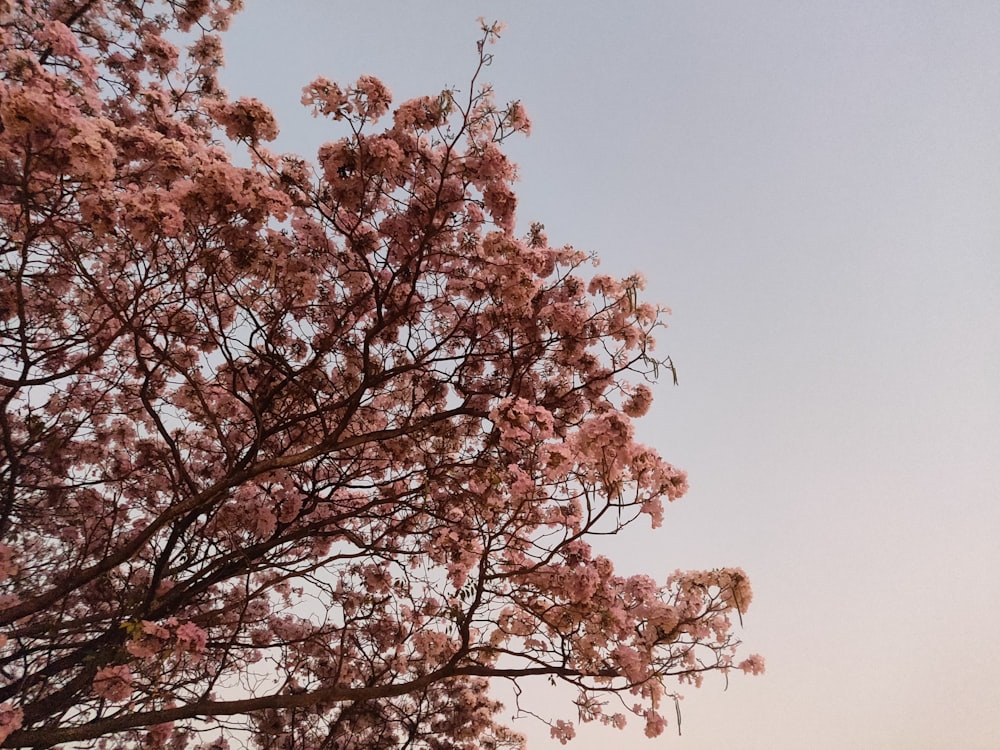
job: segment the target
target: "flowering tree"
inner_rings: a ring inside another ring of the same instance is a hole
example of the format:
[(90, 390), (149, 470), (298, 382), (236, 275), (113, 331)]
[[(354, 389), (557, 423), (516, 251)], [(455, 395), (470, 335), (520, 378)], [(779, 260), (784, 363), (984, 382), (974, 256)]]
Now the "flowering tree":
[[(522, 239), (514, 236), (514, 170), (499, 145), (530, 125), (520, 104), (496, 105), (487, 87), (415, 99), (390, 112), (390, 92), (372, 77), (345, 88), (321, 78), (306, 88), (303, 101), (343, 136), (321, 147), (315, 165), (262, 147), (278, 133), (272, 114), (256, 99), (230, 100), (218, 86), (219, 38), (237, 3), (218, 0), (0, 0), (0, 745), (40, 747), (68, 743), (179, 748), (250, 742), (261, 748), (468, 748), (523, 744), (521, 738), (495, 720), (500, 704), (486, 695), (487, 681), (547, 677), (578, 689), (573, 719), (622, 725), (634, 713), (652, 737), (662, 731), (674, 681), (698, 683), (706, 670), (762, 670), (759, 656), (736, 663), (730, 617), (746, 611), (752, 592), (739, 569), (622, 578), (587, 542), (596, 533), (615, 533), (643, 514), (659, 525), (663, 501), (683, 494), (686, 476), (633, 439), (632, 419), (648, 410), (656, 367), (651, 336), (664, 311), (638, 300), (639, 278), (581, 277), (586, 258), (571, 248), (550, 248), (538, 224)], [(485, 66), (496, 27), (484, 26), (478, 68)], [(250, 166), (237, 166), (220, 139), (246, 150)], [(566, 741), (575, 724), (551, 719), (552, 735)]]

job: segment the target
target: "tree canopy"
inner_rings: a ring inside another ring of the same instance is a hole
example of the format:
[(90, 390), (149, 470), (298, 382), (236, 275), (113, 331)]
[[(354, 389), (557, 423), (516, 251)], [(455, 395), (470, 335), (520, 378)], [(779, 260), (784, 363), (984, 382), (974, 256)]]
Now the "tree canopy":
[(659, 369), (652, 338), (666, 311), (639, 299), (643, 280), (587, 273), (588, 256), (568, 247), (550, 247), (541, 224), (515, 235), (515, 171), (501, 144), (530, 125), (521, 103), (499, 104), (480, 78), (499, 27), (484, 23), (471, 87), (393, 104), (387, 86), (370, 76), (345, 86), (320, 78), (304, 89), (303, 103), (329, 121), (332, 135), (313, 161), (269, 151), (278, 123), (260, 100), (229, 98), (218, 83), (222, 33), (239, 3), (216, 0), (0, 0), (0, 745), (37, 748), (66, 743), (120, 747), (403, 748), (520, 747), (522, 738), (497, 718), (501, 704), (486, 691), (490, 681), (546, 678), (576, 687), (576, 706), (563, 718), (541, 717), (559, 740), (572, 738), (578, 719), (622, 726), (635, 715), (651, 737), (663, 731), (678, 682), (698, 684), (705, 672), (764, 668), (757, 655), (737, 662), (733, 620), (751, 604), (750, 582), (739, 568), (622, 577), (588, 542), (644, 517), (659, 526), (664, 503), (685, 493), (686, 475), (634, 438), (633, 420), (647, 412)]

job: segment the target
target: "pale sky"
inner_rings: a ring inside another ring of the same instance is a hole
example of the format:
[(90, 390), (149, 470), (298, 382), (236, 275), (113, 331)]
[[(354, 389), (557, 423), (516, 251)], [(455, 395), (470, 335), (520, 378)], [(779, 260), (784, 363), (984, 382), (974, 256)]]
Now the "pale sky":
[[(1000, 2), (898, 2), (463, 1), (250, 0), (226, 39), (226, 84), (232, 94), (256, 96), (275, 109), (283, 130), (275, 149), (310, 156), (333, 133), (298, 104), (302, 86), (319, 74), (346, 84), (371, 73), (391, 87), (398, 100), (466, 85), (475, 63), (478, 15), (508, 24), (487, 74), (501, 100), (521, 99), (533, 121), (533, 134), (507, 149), (520, 164), (520, 226), (543, 221), (551, 241), (598, 253), (605, 273), (646, 275), (645, 299), (669, 305), (675, 311), (658, 347), (677, 364), (681, 386), (660, 385), (652, 413), (641, 422), (642, 438), (690, 474), (691, 492), (668, 510), (662, 530), (637, 526), (608, 547), (620, 570), (664, 577), (675, 569), (741, 565), (751, 576), (756, 596), (742, 631), (746, 651), (766, 656), (766, 676), (709, 679), (683, 701), (683, 733), (646, 741), (638, 723), (624, 734), (585, 724), (570, 749), (604, 750), (609, 746), (690, 750), (997, 749), (1000, 743), (1000, 413)], [(538, 691), (538, 712), (569, 719), (575, 713), (545, 685)], [(519, 720), (534, 750), (560, 747), (536, 721)]]

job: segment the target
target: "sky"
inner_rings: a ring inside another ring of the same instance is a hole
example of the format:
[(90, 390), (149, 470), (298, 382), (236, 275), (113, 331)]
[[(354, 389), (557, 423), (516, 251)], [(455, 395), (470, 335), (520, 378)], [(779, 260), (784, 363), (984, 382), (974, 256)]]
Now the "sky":
[[(257, 96), (275, 110), (283, 131), (273, 149), (311, 157), (332, 132), (299, 104), (302, 86), (319, 75), (348, 84), (364, 73), (379, 76), (400, 100), (465, 85), (474, 70), (479, 15), (507, 23), (487, 75), (501, 100), (521, 99), (533, 121), (533, 133), (506, 149), (519, 165), (519, 227), (543, 221), (552, 244), (572, 244), (602, 258), (601, 272), (646, 276), (644, 297), (674, 310), (657, 347), (677, 365), (680, 386), (662, 382), (651, 413), (638, 424), (641, 438), (690, 474), (690, 494), (668, 508), (663, 529), (639, 525), (606, 546), (620, 571), (666, 577), (672, 570), (740, 566), (751, 576), (756, 596), (740, 632), (745, 650), (766, 656), (766, 676), (709, 679), (682, 700), (683, 732), (647, 741), (639, 721), (624, 733), (584, 724), (570, 747), (790, 750), (1000, 748), (1000, 637), (1000, 359), (1000, 3), (955, 0), (758, 2), (395, 0), (248, 0), (227, 36), (224, 84), (234, 96)], [(565, 719), (574, 712), (547, 684), (532, 692), (533, 707)], [(560, 747), (537, 721), (515, 721), (535, 750)]]

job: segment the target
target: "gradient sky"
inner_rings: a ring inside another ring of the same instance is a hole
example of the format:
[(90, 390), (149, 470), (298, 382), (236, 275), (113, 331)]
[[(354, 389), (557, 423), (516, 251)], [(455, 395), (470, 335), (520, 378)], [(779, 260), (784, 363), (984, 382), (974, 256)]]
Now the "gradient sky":
[[(478, 15), (508, 23), (487, 74), (502, 100), (521, 99), (533, 119), (534, 133), (507, 149), (520, 165), (520, 227), (544, 221), (551, 241), (597, 252), (604, 272), (647, 276), (646, 299), (670, 305), (675, 312), (658, 345), (678, 366), (680, 388), (662, 383), (651, 415), (641, 422), (642, 438), (690, 473), (692, 491), (668, 510), (663, 530), (636, 527), (608, 547), (620, 570), (664, 577), (674, 569), (742, 565), (754, 582), (755, 598), (742, 631), (746, 651), (766, 656), (766, 676), (709, 679), (683, 700), (683, 732), (648, 741), (638, 725), (623, 734), (586, 724), (570, 748), (792, 749), (997, 750), (1000, 736), (1000, 365), (1000, 3), (992, 1), (806, 2), (568, 2), (249, 0), (227, 38), (226, 85), (234, 95), (255, 95), (276, 110), (283, 130), (275, 149), (311, 156), (332, 131), (298, 105), (302, 85), (319, 75), (348, 84), (365, 72), (383, 78), (399, 100), (466, 84), (474, 65)], [(535, 750), (559, 747), (535, 721), (520, 720)], [(555, 705), (560, 694), (543, 684), (533, 695), (540, 713)]]

